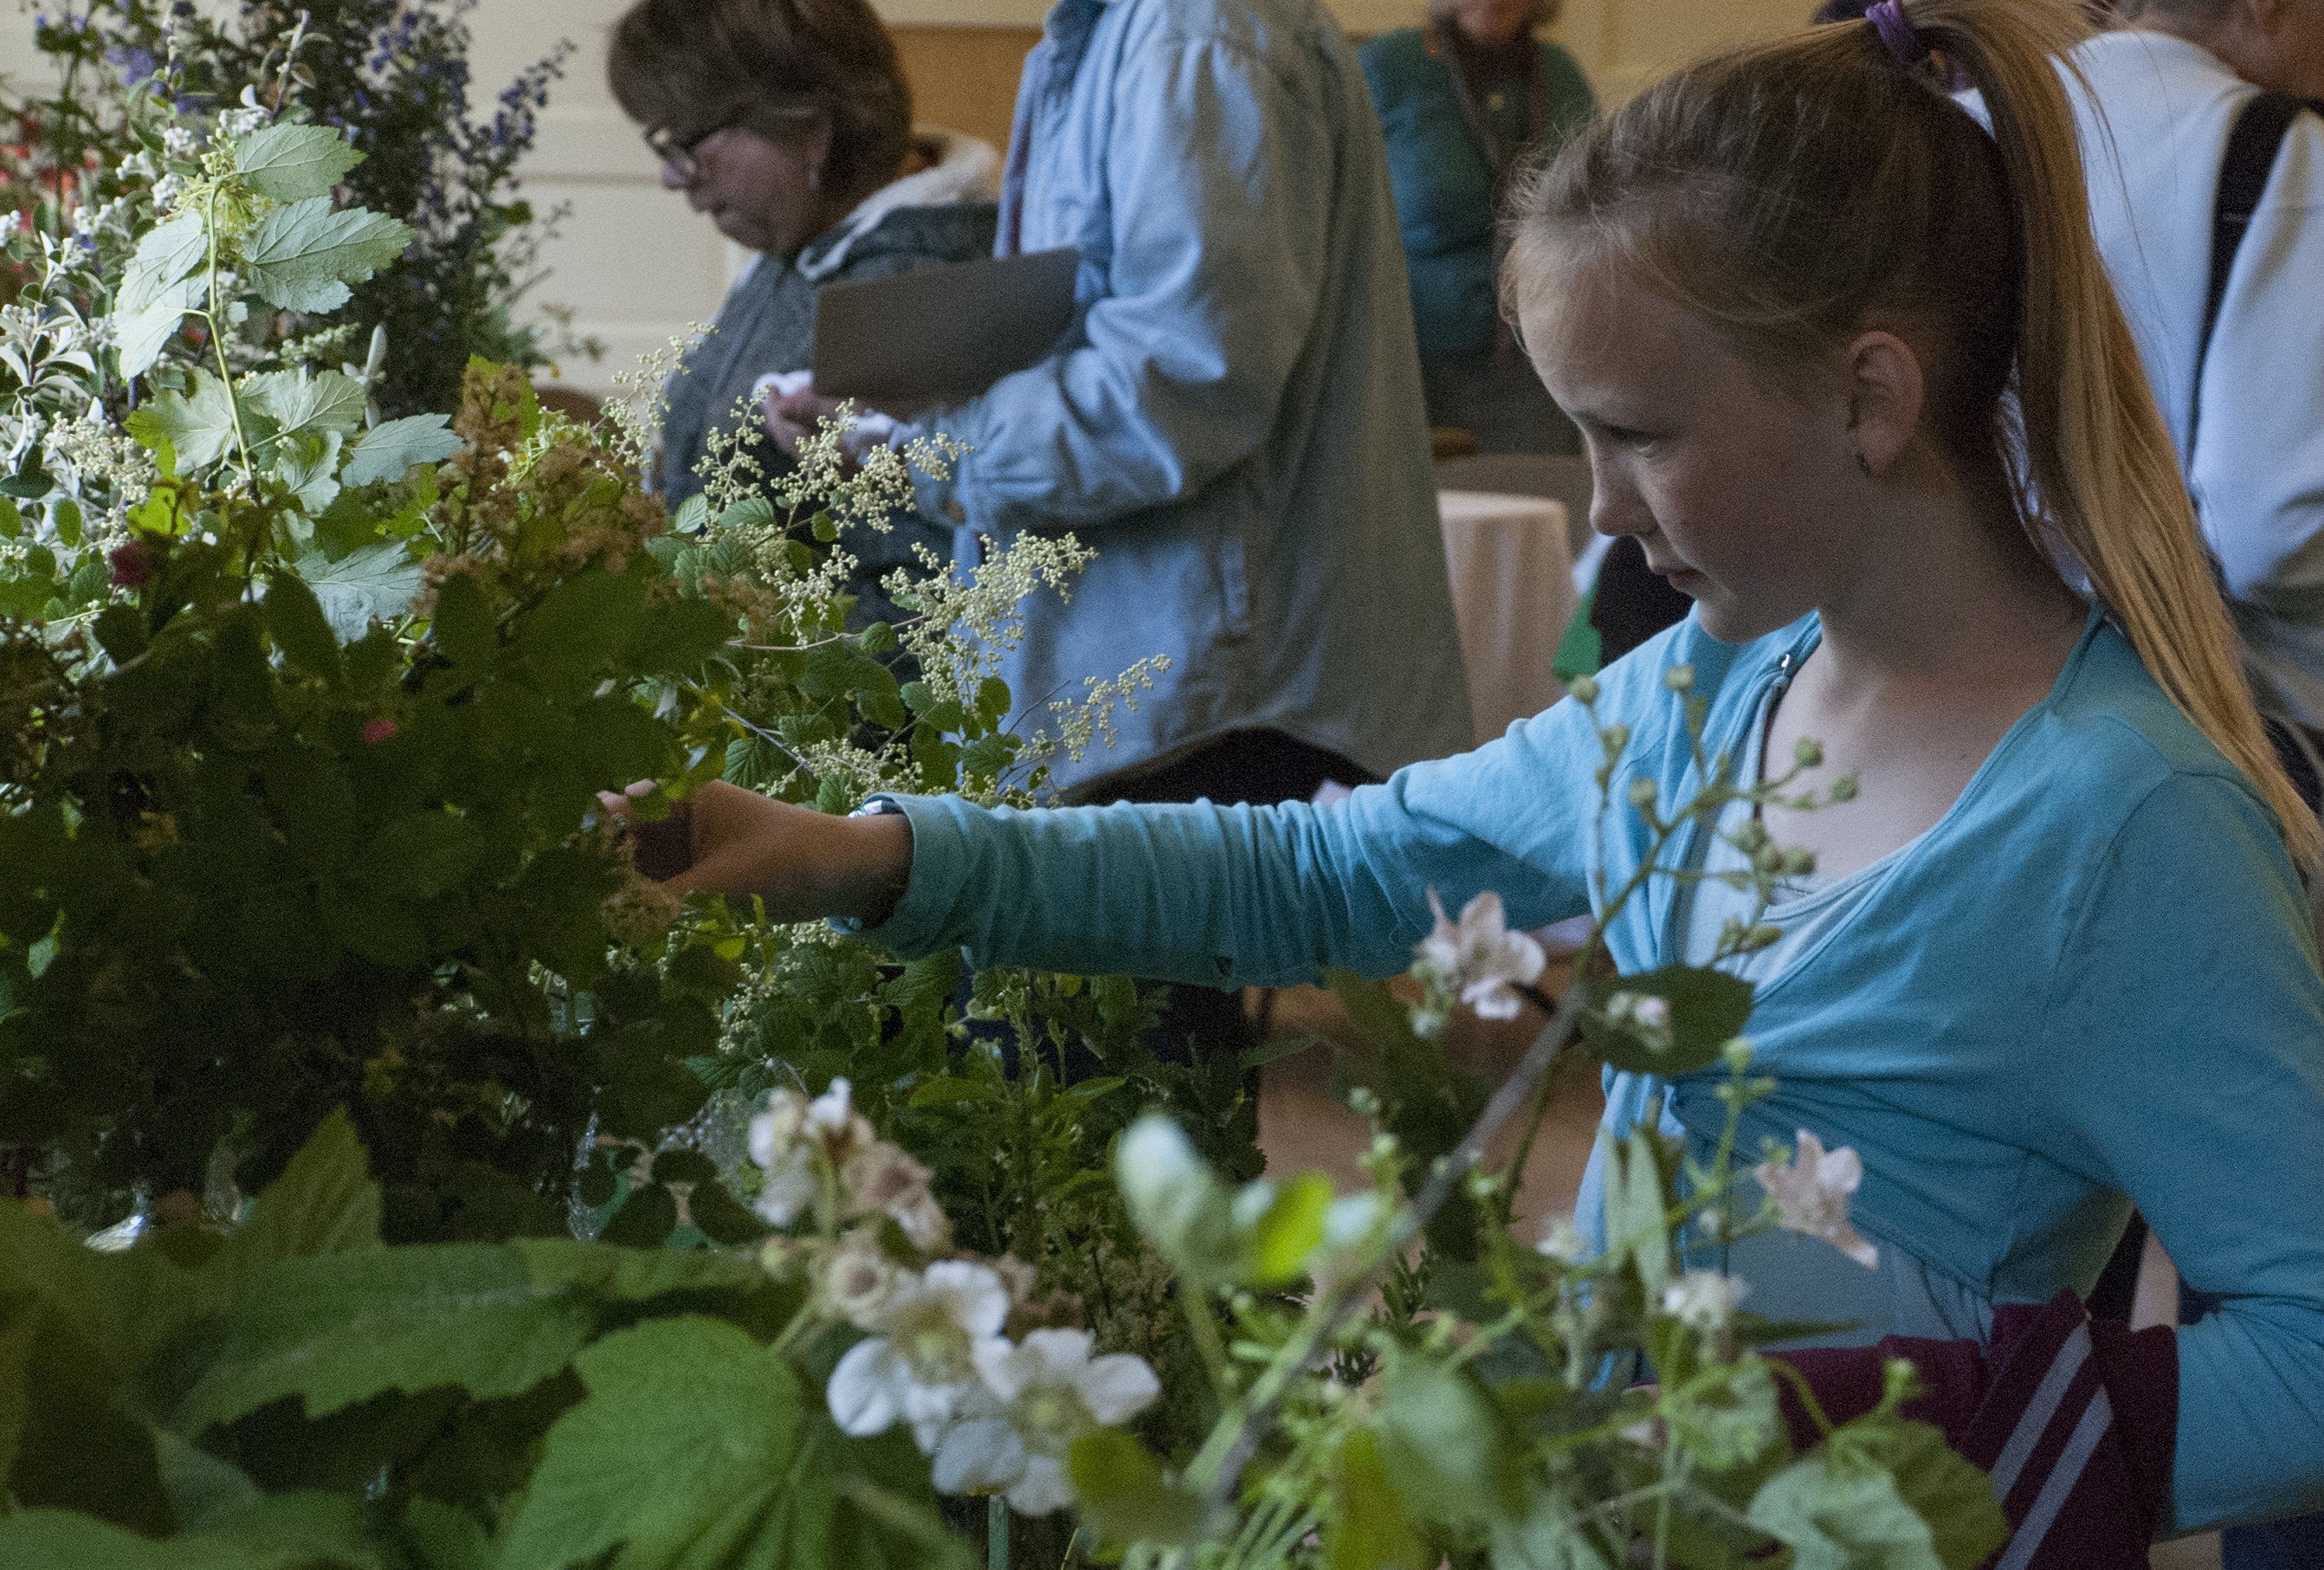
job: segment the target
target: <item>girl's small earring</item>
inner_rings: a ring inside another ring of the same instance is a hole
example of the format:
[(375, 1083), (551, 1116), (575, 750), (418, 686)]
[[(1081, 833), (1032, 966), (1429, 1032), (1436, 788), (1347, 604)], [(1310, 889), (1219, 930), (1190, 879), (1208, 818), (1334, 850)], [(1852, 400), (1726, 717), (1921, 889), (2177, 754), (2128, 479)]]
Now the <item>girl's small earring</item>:
[(1872, 470), (1868, 459), (1862, 452), (1858, 451), (1855, 456), (1855, 461), (1861, 473), (1869, 477), (1872, 474)]

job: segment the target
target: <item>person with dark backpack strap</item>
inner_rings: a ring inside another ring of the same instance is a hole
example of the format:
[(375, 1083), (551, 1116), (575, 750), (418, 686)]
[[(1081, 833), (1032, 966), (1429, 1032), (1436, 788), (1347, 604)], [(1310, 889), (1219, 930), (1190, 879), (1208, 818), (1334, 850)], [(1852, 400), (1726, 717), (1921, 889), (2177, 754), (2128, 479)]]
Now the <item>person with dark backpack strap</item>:
[(2313, 106), (2324, 90), (2324, 0), (2132, 0), (2121, 9), (2126, 26), (2075, 51), (2077, 99), (2095, 231), (2173, 437), (2279, 752), (2312, 806), (2319, 794), (2316, 742), (2324, 726), (2324, 117)]
[[(2075, 50), (2070, 61), (2095, 234), (2168, 423), (2277, 753), (2310, 809), (2318, 807), (2324, 721), (2324, 0), (2132, 0), (2121, 9), (2124, 26)], [(2224, 1531), (2223, 1570), (2310, 1570), (2324, 1564), (2324, 1513)], [(2151, 1319), (2192, 1321), (2219, 1299), (2189, 1288), (2172, 1304), (2175, 1277), (2150, 1242), (2139, 1307)], [(2139, 1257), (2135, 1236), (2118, 1258), (2124, 1266)], [(2108, 1287), (2103, 1279), (2091, 1301), (2098, 1313)]]

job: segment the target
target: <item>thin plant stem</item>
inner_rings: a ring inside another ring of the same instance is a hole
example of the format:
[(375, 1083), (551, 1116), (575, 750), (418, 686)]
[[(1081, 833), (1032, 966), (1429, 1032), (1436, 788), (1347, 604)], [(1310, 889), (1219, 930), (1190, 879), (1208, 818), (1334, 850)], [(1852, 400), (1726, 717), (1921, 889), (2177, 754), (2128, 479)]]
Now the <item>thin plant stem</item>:
[(988, 1498), (988, 1570), (1010, 1570), (1010, 1510), (1005, 1496), (995, 1494)]

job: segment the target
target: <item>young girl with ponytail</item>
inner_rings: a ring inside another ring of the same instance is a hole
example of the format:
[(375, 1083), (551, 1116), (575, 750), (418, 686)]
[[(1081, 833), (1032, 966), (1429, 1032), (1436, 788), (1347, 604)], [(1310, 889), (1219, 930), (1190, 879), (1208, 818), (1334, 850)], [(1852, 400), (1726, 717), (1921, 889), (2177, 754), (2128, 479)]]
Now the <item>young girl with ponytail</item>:
[[(2296, 867), (2316, 867), (2319, 841), (2262, 734), (2149, 386), (2092, 245), (2059, 60), (2081, 30), (2069, 0), (1886, 0), (1868, 18), (1702, 61), (1654, 86), (1576, 139), (1518, 195), (1505, 291), (1537, 369), (1588, 443), (1599, 531), (1638, 538), (1652, 567), (1696, 600), (1692, 616), (1600, 677), (1599, 713), (1632, 729), (1623, 771), (1683, 799), (1692, 754), (1662, 676), (1684, 664), (1708, 709), (1706, 748), (1779, 774), (1811, 737), (1825, 759), (1806, 783), (1855, 775), (1856, 800), (1813, 813), (1766, 812), (1775, 839), (1814, 851), (1818, 873), (1767, 913), (1782, 940), (1740, 962), (1759, 990), (1749, 1033), (1779, 1092), (1750, 1111), (1742, 1149), (1804, 1131), (1864, 1158), (1855, 1224), (1882, 1246), (1878, 1270), (1782, 1238), (1733, 1251), (1758, 1311), (1983, 1344), (1999, 1309), (2089, 1289), (2135, 1202), (2194, 1286), (2225, 1295), (2221, 1311), (2175, 1334), (2176, 1420), (2163, 1529), (2324, 1505), (2324, 992)], [(1494, 889), (1518, 926), (1555, 922), (1590, 909), (1600, 744), (1587, 715), (1567, 701), (1469, 755), (1414, 766), (1334, 807), (1127, 807), (1015, 813), (907, 798), (891, 815), (837, 820), (715, 787), (652, 845), (683, 887), (761, 893), (778, 917), (851, 917), (904, 955), (963, 945), (975, 961), (1171, 976), (1208, 985), (1306, 982), (1326, 963), (1379, 975), (1405, 969), (1434, 888), (1451, 905)], [(1657, 880), (1609, 927), (1609, 949), (1626, 973), (1704, 956), (1736, 900), (1720, 882)], [(1669, 1082), (1614, 1076), (1606, 1117), (1617, 1132), (1657, 1098), (1693, 1139), (1714, 1138), (1724, 1116), (1711, 1075)], [(1608, 830), (1603, 864), (1617, 887), (1647, 846), (1636, 823)], [(1706, 834), (1683, 845), (1687, 865), (1717, 872), (1726, 850)], [(1957, 78), (1982, 95), (1990, 134), (1950, 96)]]

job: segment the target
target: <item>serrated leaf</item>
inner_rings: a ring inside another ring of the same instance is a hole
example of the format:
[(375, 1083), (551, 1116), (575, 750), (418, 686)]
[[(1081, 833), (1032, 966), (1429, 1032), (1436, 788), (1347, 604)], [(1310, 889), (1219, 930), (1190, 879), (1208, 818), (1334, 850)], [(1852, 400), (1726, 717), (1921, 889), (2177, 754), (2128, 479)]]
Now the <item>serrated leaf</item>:
[[(799, 1445), (801, 1394), (786, 1364), (731, 1324), (688, 1316), (649, 1322), (605, 1337), (574, 1361), (590, 1395), (551, 1427), (523, 1500), (503, 1541), (502, 1570), (558, 1570), (626, 1544), (620, 1564), (641, 1570), (686, 1563), (773, 1563), (774, 1556), (750, 1550), (775, 1523), (766, 1519), (780, 1502), (795, 1513), (830, 1510), (829, 1481), (818, 1469), (800, 1465), (816, 1453)], [(726, 1552), (697, 1560), (692, 1553), (715, 1536)]]
[(185, 279), (161, 288), (152, 300), (134, 309), (119, 309), (113, 319), (120, 372), (126, 380), (143, 375), (157, 363), (163, 347), (181, 326), (187, 312), (199, 305), (206, 287), (205, 280)]
[(267, 373), (251, 378), (241, 390), (245, 402), (267, 411), (284, 436), (308, 431), (336, 431), (344, 437), (358, 429), (364, 418), (367, 399), (364, 384), (340, 372), (327, 370), (316, 374), (304, 368), (298, 371)]
[(0, 1520), (0, 1562), (13, 1570), (277, 1570), (287, 1564), (283, 1555), (263, 1555), (237, 1544), (184, 1538), (159, 1541), (115, 1528), (78, 1512), (32, 1509)]
[(216, 1264), (238, 1276), (290, 1259), (371, 1251), (380, 1247), (382, 1191), (370, 1177), (366, 1154), (346, 1111), (340, 1107), (326, 1117), (274, 1180), (258, 1195), (250, 1219), (233, 1233)]
[(125, 272), (115, 301), (115, 313), (141, 311), (162, 299), (162, 292), (188, 277), (207, 254), (207, 232), (201, 215), (189, 213), (172, 218), (144, 234)]
[(1788, 1467), (1764, 1484), (1751, 1501), (1748, 1512), (1750, 1524), (1794, 1549), (1795, 1570), (1947, 1570), (1935, 1549), (1929, 1525), (1904, 1502), (1893, 1478), (1884, 1472), (1834, 1468), (1828, 1455), (1820, 1452)]
[(133, 437), (152, 448), (165, 438), (175, 451), (179, 474), (189, 475), (220, 462), (234, 445), (235, 411), (233, 393), (224, 382), (198, 367), (192, 373), (193, 389), (191, 395), (172, 392), (159, 394), (129, 416), (128, 429)]
[(637, 1302), (678, 1291), (751, 1290), (766, 1286), (770, 1279), (754, 1258), (710, 1251), (643, 1251), (563, 1239), (523, 1239), (506, 1245), (526, 1259), (535, 1288), (544, 1292), (568, 1288), (584, 1289), (601, 1300)]
[(244, 245), (242, 272), (254, 289), (269, 303), (283, 309), (314, 311), (335, 310), (351, 297), (348, 283), (368, 280), (380, 268), (395, 260), (413, 239), (415, 231), (398, 220), (359, 208), (334, 213), (327, 195), (293, 202), (270, 215)]
[(275, 470), (309, 520), (325, 513), (342, 488), (335, 475), (344, 438), (335, 429), (302, 433), (277, 439)]
[(340, 477), (343, 484), (351, 488), (385, 479), (400, 479), (413, 464), (438, 464), (457, 454), (465, 443), (447, 428), (449, 417), (442, 414), (420, 414), (388, 421), (365, 433), (355, 446)]
[(404, 544), (392, 540), (362, 547), (335, 562), (318, 550), (300, 557), (295, 566), (300, 577), (312, 591), (338, 640), (349, 643), (364, 636), (374, 621), (392, 621), (408, 612), (421, 583), (421, 565), (410, 559)]
[(479, 1399), (514, 1395), (559, 1371), (594, 1331), (594, 1316), (586, 1294), (536, 1285), (529, 1261), (513, 1249), (468, 1244), (412, 1246), (295, 1259), (250, 1271), (247, 1287), (218, 1322), (217, 1350), (175, 1413), (171, 1425), (191, 1434), (287, 1396), (301, 1396), (309, 1416), (322, 1416), (387, 1390), (459, 1386)]
[(282, 203), (327, 197), (340, 179), (364, 157), (331, 127), (277, 122), (261, 128), (235, 146), (236, 168), (247, 184), (260, 194)]

